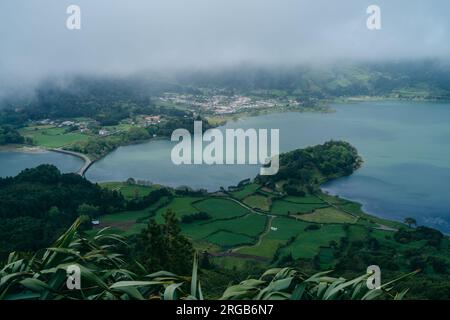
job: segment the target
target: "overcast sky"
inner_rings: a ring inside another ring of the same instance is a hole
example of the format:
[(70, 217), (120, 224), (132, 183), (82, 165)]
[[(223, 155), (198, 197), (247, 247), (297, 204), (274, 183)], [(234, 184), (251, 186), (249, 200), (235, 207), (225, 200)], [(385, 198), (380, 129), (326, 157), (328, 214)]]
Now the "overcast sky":
[[(25, 83), (45, 76), (78, 73), (123, 73), (154, 69), (165, 70), (183, 68), (218, 68), (246, 62), (268, 65), (330, 62), (338, 59), (365, 60), (398, 58), (449, 57), (450, 49), (450, 0), (396, 0), (376, 1), (354, 0), (116, 0), (0, 0), (0, 85), (7, 86), (15, 82)], [(371, 3), (381, 7), (382, 30), (371, 31), (366, 28), (366, 9)], [(81, 30), (71, 31), (66, 28), (66, 9), (72, 3), (81, 7)]]

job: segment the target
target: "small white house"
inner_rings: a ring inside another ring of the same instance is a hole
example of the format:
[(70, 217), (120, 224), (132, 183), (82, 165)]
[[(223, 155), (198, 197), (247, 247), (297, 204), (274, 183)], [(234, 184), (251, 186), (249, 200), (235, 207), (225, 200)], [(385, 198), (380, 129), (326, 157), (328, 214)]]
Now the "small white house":
[(162, 122), (161, 121), (161, 116), (157, 115), (159, 116), (145, 116), (144, 119), (147, 125), (152, 125), (158, 123)]
[(72, 121), (65, 121), (60, 124), (63, 126), (73, 126), (75, 123)]
[(275, 227), (271, 227), (272, 232), (273, 231), (277, 231), (279, 229)]
[(93, 220), (91, 221), (92, 225), (99, 225), (100, 223), (100, 221), (98, 220)]
[(99, 130), (99, 133), (97, 133), (101, 136), (104, 136), (109, 134), (109, 131), (105, 129), (103, 129)]

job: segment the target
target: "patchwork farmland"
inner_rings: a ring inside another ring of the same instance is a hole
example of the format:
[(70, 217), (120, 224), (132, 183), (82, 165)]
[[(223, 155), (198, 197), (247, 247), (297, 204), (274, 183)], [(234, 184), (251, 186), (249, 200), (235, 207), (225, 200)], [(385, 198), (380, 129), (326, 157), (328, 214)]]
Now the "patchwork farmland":
[[(126, 235), (136, 234), (145, 227), (150, 217), (159, 223), (164, 223), (163, 214), (170, 209), (180, 221), (180, 226), (184, 235), (193, 241), (197, 249), (209, 252), (216, 262), (226, 265), (239, 265), (242, 259), (252, 261), (269, 263), (275, 259), (317, 259), (322, 266), (333, 265), (333, 247), (343, 239), (354, 241), (366, 237), (368, 233), (377, 232), (379, 238), (388, 237), (397, 226), (395, 222), (386, 221), (365, 214), (357, 203), (324, 194), (308, 195), (303, 197), (287, 196), (260, 186), (254, 182), (231, 192), (223, 192), (198, 196), (181, 196), (173, 192), (172, 196), (161, 199), (156, 203), (142, 210), (123, 212), (100, 217), (100, 227), (108, 226)], [(160, 186), (128, 186), (124, 183), (110, 183), (102, 185), (107, 188), (114, 188), (123, 193), (126, 198), (146, 196)], [(209, 219), (184, 222), (183, 217), (201, 213), (205, 214)]]

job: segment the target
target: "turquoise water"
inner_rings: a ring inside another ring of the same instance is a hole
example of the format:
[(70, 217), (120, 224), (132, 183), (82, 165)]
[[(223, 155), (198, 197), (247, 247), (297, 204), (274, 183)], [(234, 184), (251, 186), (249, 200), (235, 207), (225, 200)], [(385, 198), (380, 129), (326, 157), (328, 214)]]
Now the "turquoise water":
[(0, 154), (0, 177), (13, 176), (17, 175), (21, 171), (26, 168), (30, 168), (35, 167), (41, 164), (52, 164), (58, 167), (63, 172), (75, 172), (83, 165), (83, 161), (75, 157), (55, 152), (41, 152), (31, 153), (2, 151)]
[[(450, 104), (423, 102), (366, 102), (364, 103), (332, 106), (337, 112), (329, 114), (303, 113), (287, 113), (266, 115), (232, 122), (221, 128), (280, 128), (280, 148), (284, 151), (316, 144), (332, 139), (342, 139), (348, 141), (358, 148), (365, 161), (363, 167), (350, 177), (337, 180), (323, 186), (325, 190), (362, 203), (367, 212), (380, 216), (401, 221), (405, 217), (410, 216), (416, 218), (419, 223), (434, 227), (450, 233)], [(133, 177), (173, 186), (186, 185), (215, 191), (222, 186), (232, 185), (247, 177), (254, 177), (258, 171), (258, 166), (238, 166), (234, 165), (212, 166), (174, 166), (170, 159), (170, 152), (174, 143), (167, 141), (156, 141), (140, 145), (128, 146), (120, 148), (92, 166), (86, 175), (90, 179), (96, 181), (122, 180)]]
[[(412, 102), (366, 102), (356, 104), (338, 105), (332, 106), (337, 112), (328, 114), (306, 113), (288, 113), (265, 115), (232, 122), (221, 128), (280, 128), (280, 149), (285, 151), (316, 144), (332, 139), (342, 139), (354, 144), (364, 159), (364, 166), (351, 176), (334, 181), (323, 186), (324, 190), (362, 203), (367, 212), (383, 217), (401, 221), (405, 217), (414, 217), (420, 223), (450, 233), (450, 103)], [(243, 179), (256, 176), (259, 166), (229, 165), (175, 166), (169, 157), (174, 143), (167, 141), (153, 141), (145, 144), (121, 147), (93, 165), (86, 174), (87, 178), (93, 181), (115, 181), (130, 178), (143, 179), (171, 186), (189, 185), (195, 188), (205, 188), (212, 191), (235, 184)], [(0, 153), (0, 176), (13, 175), (25, 167), (47, 162), (53, 163), (65, 171), (75, 171), (82, 165), (80, 160), (69, 156), (51, 153), (42, 154)]]

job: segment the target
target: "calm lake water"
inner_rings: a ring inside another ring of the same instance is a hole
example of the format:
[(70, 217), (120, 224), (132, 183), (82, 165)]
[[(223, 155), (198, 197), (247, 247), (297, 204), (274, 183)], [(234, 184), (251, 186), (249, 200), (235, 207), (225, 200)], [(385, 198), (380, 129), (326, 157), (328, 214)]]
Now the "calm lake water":
[[(408, 216), (416, 218), (418, 223), (434, 227), (450, 234), (450, 103), (412, 102), (366, 102), (364, 103), (332, 106), (337, 112), (328, 114), (302, 113), (292, 113), (274, 114), (244, 119), (229, 123), (220, 129), (233, 128), (280, 128), (280, 149), (285, 151), (321, 143), (331, 139), (343, 139), (357, 147), (365, 162), (362, 168), (349, 177), (334, 181), (323, 186), (326, 191), (343, 197), (361, 202), (367, 212), (390, 219), (401, 220)], [(93, 181), (108, 181), (125, 180), (130, 177), (147, 180), (171, 186), (189, 185), (195, 188), (206, 188), (211, 191), (234, 184), (245, 178), (255, 177), (259, 170), (258, 166), (227, 165), (219, 166), (176, 166), (172, 164), (170, 157), (171, 150), (175, 143), (168, 141), (154, 141), (145, 144), (121, 147), (93, 165), (87, 173), (87, 178)], [(1, 175), (14, 174), (18, 171), (15, 161), (10, 159), (11, 173), (5, 167), (3, 159), (0, 154)], [(56, 163), (61, 167), (67, 161), (80, 161), (63, 155), (52, 155), (51, 160), (61, 157)], [(12, 158), (24, 155), (11, 155)]]
[(36, 152), (30, 153), (20, 152), (0, 151), (0, 177), (13, 176), (17, 175), (21, 171), (26, 168), (31, 168), (43, 164), (52, 164), (58, 167), (63, 172), (75, 172), (83, 165), (83, 161), (81, 159), (71, 156), (54, 152)]

